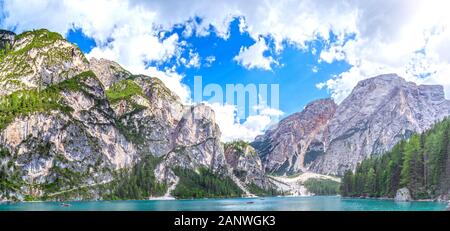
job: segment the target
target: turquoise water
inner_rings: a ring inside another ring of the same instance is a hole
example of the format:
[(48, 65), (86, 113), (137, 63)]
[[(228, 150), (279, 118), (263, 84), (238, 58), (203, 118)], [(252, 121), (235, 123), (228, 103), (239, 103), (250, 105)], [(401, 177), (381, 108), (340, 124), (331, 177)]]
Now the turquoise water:
[(438, 211), (445, 210), (447, 204), (435, 202), (397, 202), (390, 200), (360, 199), (352, 199), (342, 198), (338, 196), (314, 196), (310, 197), (276, 197), (254, 198), (207, 199), (189, 200), (159, 200), (137, 201), (88, 201), (68, 202), (71, 206), (65, 207), (57, 202), (35, 202), (13, 203), (4, 203), (0, 204), (0, 211), (106, 211), (193, 211), (197, 210), (224, 211), (251, 211), (255, 210), (260, 211)]

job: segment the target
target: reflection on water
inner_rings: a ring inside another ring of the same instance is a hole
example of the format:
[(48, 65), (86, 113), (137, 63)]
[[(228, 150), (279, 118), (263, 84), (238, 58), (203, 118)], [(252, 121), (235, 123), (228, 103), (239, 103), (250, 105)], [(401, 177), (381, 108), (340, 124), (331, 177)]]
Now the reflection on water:
[(90, 201), (66, 202), (71, 206), (61, 206), (61, 202), (5, 203), (0, 204), (0, 211), (26, 210), (29, 211), (50, 211), (54, 210), (67, 211), (73, 210), (80, 211), (193, 211), (197, 210), (224, 211), (251, 211), (255, 210), (262, 211), (434, 211), (445, 210), (447, 204), (434, 202), (397, 202), (390, 200), (362, 199), (354, 199), (342, 198), (338, 196), (315, 196), (311, 197), (276, 197), (254, 198), (207, 199), (189, 200), (159, 200), (137, 201)]

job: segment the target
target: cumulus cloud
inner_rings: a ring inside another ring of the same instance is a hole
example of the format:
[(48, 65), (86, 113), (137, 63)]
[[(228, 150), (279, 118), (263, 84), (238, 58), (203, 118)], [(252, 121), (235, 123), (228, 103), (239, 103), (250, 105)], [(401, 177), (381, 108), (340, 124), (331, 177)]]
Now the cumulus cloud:
[(216, 120), (221, 130), (222, 134), (221, 140), (227, 142), (238, 140), (252, 141), (256, 136), (260, 135), (271, 125), (279, 121), (278, 120), (279, 116), (283, 115), (283, 112), (277, 109), (269, 107), (265, 105), (260, 105), (252, 109), (255, 110), (259, 110), (258, 114), (249, 116), (244, 123), (239, 123), (237, 115), (237, 107), (234, 105), (214, 103), (210, 104), (206, 103), (208, 105), (215, 111)]
[(238, 55), (234, 57), (235, 62), (236, 61), (248, 69), (259, 68), (266, 70), (272, 70), (271, 67), (272, 64), (278, 64), (271, 56), (265, 56), (264, 53), (269, 50), (264, 38), (259, 37), (257, 42), (249, 47), (241, 47), (240, 51)]
[[(120, 1), (116, 0), (46, 1), (41, 0), (19, 1), (5, 0), (2, 9), (4, 17), (0, 23), (3, 28), (13, 28), (19, 32), (25, 30), (44, 27), (64, 34), (72, 28), (82, 28), (86, 35), (95, 39), (97, 47), (91, 51), (90, 56), (103, 57), (117, 61), (132, 71), (159, 75), (171, 89), (188, 101), (190, 95), (188, 89), (181, 83), (182, 75), (171, 70), (159, 70), (146, 64), (150, 62), (164, 62), (172, 58), (179, 59), (180, 52), (185, 48), (183, 38), (191, 36), (207, 36), (212, 32), (224, 39), (228, 39), (230, 35), (230, 23), (238, 17), (240, 32), (249, 34), (256, 43), (251, 46), (242, 48), (234, 59), (249, 68), (260, 68), (269, 70), (276, 61), (263, 53), (279, 54), (287, 43), (303, 50), (311, 49), (311, 53), (319, 53), (319, 62), (331, 63), (340, 60), (350, 64), (350, 69), (316, 86), (328, 89), (338, 103), (345, 98), (358, 81), (375, 75), (394, 72), (415, 83), (438, 84), (444, 85), (448, 97), (450, 93), (450, 18), (448, 11), (450, 5), (449, 1), (432, 1), (418, 0), (413, 3), (407, 0), (389, 1), (366, 1), (304, 0), (264, 1), (254, 0), (242, 1), (238, 0), (216, 1), (212, 2), (199, 0), (184, 1), (168, 0), (158, 0), (152, 1), (136, 0)], [(308, 42), (320, 39), (324, 45), (324, 50), (317, 50), (308, 47)], [(182, 34), (165, 35), (180, 24), (186, 29)], [(248, 123), (238, 124), (243, 130), (248, 126), (257, 127), (254, 118), (248, 118)], [(274, 43), (274, 48), (268, 47), (265, 39)]]
[(181, 63), (187, 67), (188, 68), (194, 67), (195, 68), (199, 68), (201, 64), (200, 63), (200, 58), (199, 54), (190, 50), (188, 59), (182, 57), (179, 59)]
[[(104, 0), (94, 1), (31, 1), (5, 1), (3, 7), (6, 17), (2, 20), (1, 27), (14, 28), (18, 32), (38, 28), (45, 28), (65, 34), (70, 30), (76, 28), (81, 28), (86, 35), (93, 38), (97, 45), (86, 57), (104, 58), (116, 61), (132, 72), (154, 76), (159, 78), (185, 102), (190, 102), (190, 93), (188, 88), (181, 83), (182, 76), (171, 70), (162, 70), (146, 65), (150, 62), (162, 63), (174, 57), (179, 58), (183, 48), (184, 44), (179, 38), (178, 34), (164, 36), (165, 31), (160, 29), (160, 25), (157, 21), (156, 14), (133, 2), (123, 1), (108, 1)], [(189, 61), (189, 65), (196, 65), (194, 61)]]
[(317, 86), (328, 88), (337, 102), (342, 101), (351, 91), (358, 81), (384, 73), (396, 73), (408, 80), (421, 84), (439, 84), (444, 86), (448, 97), (450, 93), (450, 67), (449, 51), (450, 19), (447, 10), (450, 6), (447, 1), (415, 1), (413, 5), (408, 1), (365, 1), (353, 4), (359, 15), (354, 30), (355, 38), (343, 43), (330, 44), (320, 55), (321, 60), (331, 63), (336, 60), (343, 60), (352, 65), (350, 69)]

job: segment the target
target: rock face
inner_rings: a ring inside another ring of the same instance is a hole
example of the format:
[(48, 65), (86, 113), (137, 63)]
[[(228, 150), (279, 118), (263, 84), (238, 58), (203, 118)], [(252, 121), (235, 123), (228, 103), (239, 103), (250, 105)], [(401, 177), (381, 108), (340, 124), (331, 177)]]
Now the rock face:
[(288, 174), (302, 171), (318, 156), (324, 152), (324, 147), (322, 142), (324, 134), (324, 130), (329, 121), (335, 113), (337, 105), (330, 99), (321, 99), (313, 102), (307, 105), (303, 111), (293, 114), (282, 120), (273, 128), (267, 131), (264, 135), (258, 136), (252, 144), (258, 152), (264, 164), (266, 171), (279, 174)]
[(273, 187), (273, 185), (266, 176), (260, 159), (253, 147), (243, 141), (236, 141), (229, 143), (225, 144), (225, 159), (228, 164), (232, 169), (233, 173), (246, 185), (254, 184), (258, 187), (264, 189), (269, 189)]
[(350, 95), (339, 105), (333, 118), (327, 126), (328, 137), (325, 141), (326, 147), (326, 155), (321, 156), (310, 168), (314, 171), (327, 174), (343, 174), (345, 170), (355, 169), (357, 163), (372, 155), (379, 155), (389, 150), (401, 140), (409, 138), (414, 133), (422, 132), (431, 127), (434, 123), (443, 119), (450, 114), (450, 102), (444, 98), (443, 86), (435, 86), (417, 85), (411, 82), (407, 82), (402, 78), (393, 74), (379, 76), (359, 82)]
[(152, 156), (159, 160), (154, 170), (154, 175), (157, 181), (171, 189), (175, 189), (178, 178), (171, 168), (176, 166), (195, 170), (200, 167), (209, 169), (216, 174), (225, 175), (231, 174), (225, 159), (223, 146), (220, 141), (220, 130), (216, 123), (213, 110), (204, 105), (187, 106), (158, 79), (141, 75), (133, 75), (115, 63), (104, 59), (88, 61), (77, 47), (63, 39), (60, 35), (46, 30), (36, 30), (15, 36), (0, 32), (1, 40), (13, 45), (7, 50), (2, 48), (0, 68), (0, 169), (0, 200), (53, 199), (56, 195), (67, 194), (75, 190), (83, 191), (68, 199), (101, 199), (100, 186), (107, 191), (112, 189), (104, 188), (108, 183), (114, 181), (120, 173), (126, 172), (147, 157)]
[[(354, 170), (357, 164), (363, 160), (373, 155), (379, 155), (389, 150), (400, 140), (409, 138), (413, 133), (421, 132), (429, 128), (436, 122), (443, 119), (450, 114), (450, 102), (444, 98), (443, 86), (416, 85), (394, 74), (387, 74), (364, 80), (358, 83), (349, 96), (338, 106), (325, 123), (317, 123), (309, 118), (306, 122), (304, 117), (293, 120), (313, 125), (311, 130), (320, 131), (314, 136), (317, 137), (302, 148), (312, 155), (304, 154), (304, 165), (307, 169), (318, 173), (336, 175), (342, 175), (347, 170)], [(278, 151), (298, 146), (298, 139), (287, 142), (283, 138), (274, 139), (272, 134), (277, 133), (292, 134), (299, 133), (300, 129), (294, 126), (282, 126), (285, 122), (281, 121), (276, 130), (267, 132), (263, 137), (259, 137), (253, 144), (262, 157), (265, 167), (275, 172), (283, 159), (293, 159), (299, 154), (291, 151)], [(301, 134), (300, 139), (307, 139), (309, 132), (305, 135)], [(276, 157), (264, 158), (268, 154)], [(283, 172), (292, 172), (289, 168)], [(286, 119), (294, 119), (293, 115)], [(261, 146), (260, 142), (268, 145)], [(307, 108), (301, 113), (307, 112)], [(263, 147), (273, 147), (268, 149)]]
[(408, 188), (400, 188), (402, 189), (398, 189), (396, 193), (395, 200), (396, 201), (404, 202), (407, 201), (411, 201), (412, 199), (410, 192)]
[(8, 31), (4, 30), (0, 30), (0, 50), (8, 50), (13, 46), (15, 38), (15, 33)]
[(50, 85), (58, 83), (71, 78), (80, 73), (88, 69), (88, 61), (77, 47), (69, 43), (59, 34), (45, 30), (37, 30), (23, 33), (14, 37), (13, 46), (7, 51), (9, 55), (3, 55), (0, 67), (0, 96), (9, 94), (18, 90), (44, 88)]

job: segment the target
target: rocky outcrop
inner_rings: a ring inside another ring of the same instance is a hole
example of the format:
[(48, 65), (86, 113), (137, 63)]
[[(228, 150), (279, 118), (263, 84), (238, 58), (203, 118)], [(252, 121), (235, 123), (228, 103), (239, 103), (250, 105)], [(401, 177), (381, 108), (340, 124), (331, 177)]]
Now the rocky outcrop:
[(71, 78), (87, 70), (88, 68), (88, 62), (78, 47), (68, 42), (59, 34), (42, 29), (42, 30), (31, 31), (15, 36), (14, 40), (14, 44), (2, 58), (0, 69), (0, 96), (9, 94), (18, 90), (31, 89), (44, 89), (49, 86)]
[[(157, 159), (153, 174), (158, 182), (168, 187), (168, 193), (175, 189), (179, 179), (172, 169), (176, 167), (193, 169), (206, 168), (215, 174), (233, 177), (225, 159), (223, 146), (220, 141), (220, 131), (215, 120), (214, 111), (206, 105), (183, 105), (177, 95), (171, 92), (159, 79), (141, 75), (133, 75), (116, 63), (102, 59), (88, 61), (77, 47), (64, 40), (60, 35), (46, 30), (39, 30), (24, 33), (13, 38), (13, 46), (1, 56), (0, 73), (0, 168), (2, 184), (0, 184), (0, 200), (53, 199), (55, 195), (67, 194), (76, 190), (76, 199), (101, 199), (104, 191), (109, 192), (108, 184), (151, 156)], [(67, 199), (74, 199), (70, 194)], [(149, 167), (141, 165), (141, 169)]]
[[(189, 107), (178, 123), (170, 134), (172, 139), (168, 141), (170, 148), (164, 156), (163, 160), (157, 167), (156, 176), (159, 181), (167, 181), (171, 184), (176, 183), (176, 179), (175, 175), (171, 169), (175, 166), (192, 169), (197, 169), (202, 167), (210, 169), (219, 174), (227, 174), (228, 172), (223, 152), (223, 147), (220, 142), (220, 131), (215, 122), (214, 113), (211, 108), (204, 105)], [(160, 139), (164, 138), (161, 133)]]
[(443, 119), (450, 114), (450, 102), (444, 98), (443, 86), (435, 86), (417, 85), (402, 78), (394, 74), (388, 74), (375, 77), (359, 82), (350, 95), (339, 105), (334, 116), (327, 126), (326, 131), (328, 135), (326, 139), (326, 153), (313, 163), (310, 169), (320, 173), (342, 175), (345, 170), (354, 170), (359, 162), (373, 155), (379, 155), (389, 150), (401, 140), (407, 139), (414, 133), (422, 132), (429, 128), (435, 123)]
[(135, 147), (121, 132), (117, 127), (113, 119), (114, 113), (109, 107), (106, 97), (103, 93), (101, 83), (92, 75), (85, 78), (74, 77), (79, 84), (80, 90), (63, 89), (58, 93), (61, 98), (59, 104), (67, 110), (63, 112), (55, 108), (49, 111), (41, 111), (38, 107), (34, 112), (18, 115), (0, 131), (0, 147), (8, 153), (2, 160), (2, 176), (10, 185), (10, 187), (2, 188), (1, 197), (23, 200), (25, 195), (32, 198), (45, 197), (61, 191), (69, 190), (84, 185), (94, 185), (112, 181), (114, 172), (120, 169), (132, 167), (139, 159)]
[(411, 194), (408, 188), (402, 188), (397, 190), (395, 198), (395, 201), (404, 202), (413, 200), (412, 199)]
[(231, 168), (234, 175), (238, 177), (245, 185), (249, 185), (253, 184), (260, 188), (264, 189), (268, 189), (273, 188), (273, 184), (270, 181), (266, 176), (260, 159), (253, 147), (252, 147), (247, 143), (243, 141), (233, 141), (235, 142), (226, 143), (225, 146), (225, 153), (224, 151), (226, 161)]
[(255, 141), (250, 144), (256, 149), (264, 164), (266, 171), (278, 174), (290, 174), (302, 171), (306, 169), (314, 159), (323, 154), (324, 150), (323, 138), (324, 134), (324, 130), (330, 119), (334, 116), (337, 105), (330, 99), (321, 99), (313, 102), (307, 105), (303, 111), (293, 114), (282, 120), (275, 126), (263, 135), (256, 137)]
[(342, 175), (347, 170), (354, 170), (361, 161), (373, 155), (380, 155), (389, 150), (399, 141), (408, 138), (414, 133), (421, 132), (427, 129), (450, 114), (450, 101), (445, 99), (442, 86), (417, 85), (394, 74), (387, 74), (364, 80), (358, 83), (349, 96), (338, 106), (334, 108), (330, 102), (325, 106), (319, 104), (317, 113), (311, 113), (308, 106), (301, 112), (290, 116), (283, 120), (272, 130), (267, 131), (263, 136), (258, 137), (252, 145), (256, 148), (268, 171), (276, 172), (280, 174), (300, 172), (306, 169), (318, 173), (334, 175)]
[(16, 36), (14, 32), (3, 30), (0, 29), (0, 50), (9, 50), (14, 44), (15, 36)]
[(99, 79), (105, 88), (105, 89), (109, 89), (113, 84), (119, 81), (130, 77), (132, 74), (123, 68), (118, 64), (112, 61), (101, 58), (102, 59), (91, 58), (89, 61), (89, 66), (90, 70), (92, 70)]

